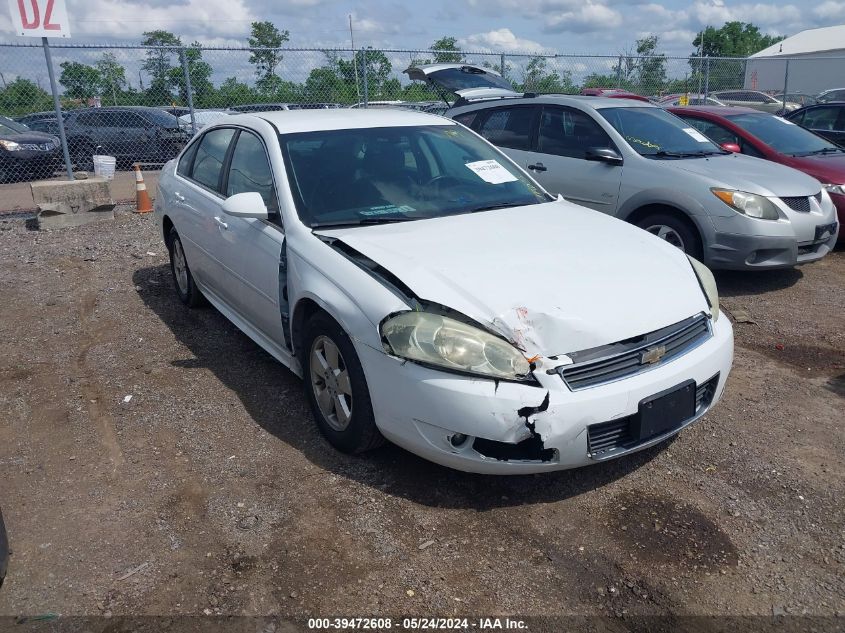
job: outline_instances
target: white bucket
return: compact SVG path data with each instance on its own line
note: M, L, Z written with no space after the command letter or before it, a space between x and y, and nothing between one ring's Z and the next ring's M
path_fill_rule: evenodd
M111 156L103 155L94 155L93 158L94 172L96 176L102 177L107 180L112 180L114 176L116 164L116 158Z

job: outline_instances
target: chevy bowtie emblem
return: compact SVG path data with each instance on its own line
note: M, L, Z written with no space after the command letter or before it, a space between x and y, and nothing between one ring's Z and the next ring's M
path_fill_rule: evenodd
M640 356L640 365L649 364L654 364L660 361L666 353L666 348L664 344L659 346L651 347L643 351Z

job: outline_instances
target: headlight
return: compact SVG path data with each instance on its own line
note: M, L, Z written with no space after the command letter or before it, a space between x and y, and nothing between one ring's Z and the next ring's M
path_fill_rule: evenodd
M455 370L504 379L523 379L530 373L530 367L528 362L517 349L507 342L482 330L450 318L424 312L404 312L385 321L381 329L388 353L411 360Z
M777 209L773 203L765 197L755 194L738 191L714 188L710 190L721 200L726 204L735 210L749 217L760 219L777 220L779 216Z
M841 195L845 195L845 184L824 184L823 186L825 190L829 193Z
M16 142L8 140L0 140L0 145L4 148L9 151L18 151L22 149L20 145Z
M718 291L714 276L708 267L694 258L687 256L690 262L701 286L711 310L712 316L714 323L718 320L720 312Z

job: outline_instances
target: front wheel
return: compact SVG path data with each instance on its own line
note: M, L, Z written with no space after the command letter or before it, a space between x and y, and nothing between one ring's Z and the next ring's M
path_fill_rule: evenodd
M672 215L659 213L649 215L638 221L636 225L678 248L687 254L697 259L702 259L702 245L696 230L687 222Z
M167 244L170 256L171 270L177 295L182 303L192 308L202 305L203 297L195 282L189 267L182 242L175 228L170 228Z
M380 446L384 441L375 423L368 387L359 359L350 338L336 322L324 313L318 313L307 324L302 347L304 378L307 397L318 427L327 440L337 449L346 453L360 453Z

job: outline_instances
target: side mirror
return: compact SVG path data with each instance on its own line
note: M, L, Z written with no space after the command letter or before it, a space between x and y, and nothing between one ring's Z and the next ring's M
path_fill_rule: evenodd
M256 192L244 192L230 196L224 202L222 208L225 214L237 217L243 218L268 219L268 212L262 196Z
M726 142L721 144L720 147L725 150L734 153L741 153L741 149L739 145L735 143Z
M604 148L593 147L585 149L585 159L589 161L599 162L603 162L610 165L621 166L623 163L623 158L616 150L609 148Z

